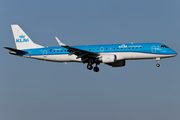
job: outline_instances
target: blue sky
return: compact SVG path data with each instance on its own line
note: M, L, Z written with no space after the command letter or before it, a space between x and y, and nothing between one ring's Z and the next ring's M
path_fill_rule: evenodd
M162 59L160 62L161 67L157 69L155 60L151 60L127 61L126 67L115 68L102 64L100 66L100 72L95 73L86 69L86 65L78 63L69 63L66 65L62 63L48 62L24 58L8 54L8 50L2 48L6 46L15 48L15 44L10 25L13 24L18 24L35 43L45 46L59 46L54 37L57 36L60 40L69 45L78 45L105 44L153 42L163 43L170 47L179 53L180 35L180 13L180 0L153 0L149 1L139 0L128 0L124 1L116 0L61 0L47 1L33 0L29 1L19 0L6 0L0 2L0 23L1 43L0 76L0 119L5 120L50 120L55 120L59 119L64 120L117 120L121 119L126 120L161 120L175 120L180 119L180 94L179 55L173 58Z

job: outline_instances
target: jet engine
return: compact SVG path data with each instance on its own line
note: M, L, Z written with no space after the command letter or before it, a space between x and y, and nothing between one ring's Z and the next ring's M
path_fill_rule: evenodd
M111 63L116 62L116 57L117 59L116 55L112 55L114 54L110 55L103 55L102 58L102 62L105 63Z
M125 60L120 60L118 61L117 61L113 63L105 63L113 67L121 67L125 66Z
M117 56L113 54L111 55L103 55L102 58L102 63L104 63L113 67L120 67L125 66L125 60L117 60Z

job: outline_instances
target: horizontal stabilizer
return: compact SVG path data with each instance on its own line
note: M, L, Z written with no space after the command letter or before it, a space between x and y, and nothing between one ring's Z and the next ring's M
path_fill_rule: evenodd
M8 47L4 47L4 48L15 52L22 53L28 53L28 52L16 49Z

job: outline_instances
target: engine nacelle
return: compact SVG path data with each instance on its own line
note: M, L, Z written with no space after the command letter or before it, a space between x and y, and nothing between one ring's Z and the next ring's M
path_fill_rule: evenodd
M103 55L101 61L102 59L102 63L104 63L113 67L121 67L125 66L125 60L124 59L120 60L117 60L117 56L113 54L109 54L111 55Z
M118 61L117 61L113 63L106 63L109 65L113 67L121 67L125 66L125 60L120 60Z
M112 63L116 62L116 55L112 55L114 54L110 55L103 55L102 58L102 62L105 63Z

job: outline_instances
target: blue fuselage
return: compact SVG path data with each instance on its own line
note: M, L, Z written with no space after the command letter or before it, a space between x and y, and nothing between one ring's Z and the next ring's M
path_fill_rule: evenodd
M72 47L88 51L96 53L116 53L125 52L138 53L154 54L167 55L176 55L177 53L175 51L168 47L163 44L159 43L136 43L132 44L121 44L103 45L92 45L76 46L72 46ZM28 52L28 53L24 55L29 55L33 56L38 55L45 55L43 54L50 55L54 55L69 54L68 49L64 48L65 47L61 47L57 46L59 47L47 47L43 48L29 49L25 49L23 50Z

